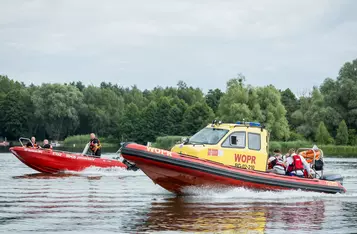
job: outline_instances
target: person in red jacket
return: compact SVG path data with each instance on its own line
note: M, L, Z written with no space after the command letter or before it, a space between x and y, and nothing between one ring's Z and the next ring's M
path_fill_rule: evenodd
M291 151L293 152L286 158L286 175L292 176L296 176L303 177L307 178L311 176L310 173L310 166L305 159L305 158L300 155L296 154L295 151Z

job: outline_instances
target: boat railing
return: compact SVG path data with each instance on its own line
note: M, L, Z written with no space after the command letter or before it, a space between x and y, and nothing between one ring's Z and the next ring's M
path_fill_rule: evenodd
M26 146L24 146L22 141L25 140L31 143L32 147L34 147L33 143L32 142L29 138L21 137L19 139L20 144L24 147Z
M313 169L315 173L315 178L317 173L320 177L323 177L323 166L321 170L321 175L318 174L315 169L316 157L316 152L319 151L320 153L319 160L321 160L324 164L324 155L323 150L322 150L318 148L300 148L298 149L297 149L296 153L299 154L304 151L310 151L310 150L314 153L313 160L311 164L311 168Z

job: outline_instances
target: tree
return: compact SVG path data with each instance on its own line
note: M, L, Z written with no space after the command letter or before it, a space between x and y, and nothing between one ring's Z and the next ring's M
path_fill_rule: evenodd
M214 114L211 108L204 102L202 103L198 102L193 105L189 107L188 108L185 113L183 119L183 123L184 135L192 135L198 131L198 130L206 125L213 120L214 116Z
M340 114L333 108L326 105L325 98L317 87L314 87L312 91L308 97L301 97L299 101L300 103L300 109L296 110L291 116L291 121L294 127L296 127L296 132L303 135L306 139L314 139L316 133L317 127L322 120L327 127L328 131L334 133L338 125L342 118Z
M215 90L210 89L205 97L206 102L211 109L216 113L217 111L220 100L224 93L219 89L215 89Z
M0 118L1 128L1 134L5 136L9 139L15 140L22 136L28 136L32 134L33 122L32 114L34 109L31 99L30 95L26 89L22 88L23 89L15 89L8 92L0 102L0 109L1 113Z
M15 90L25 88L25 86L24 84L10 79L6 76L4 76L0 75L0 93L2 93L6 94L13 90Z
M357 129L357 70L357 58L351 62L345 63L341 68L338 76L336 81L330 78L325 79L323 83L320 88L325 97L326 105L334 109L335 111L340 116L337 120L337 126L333 127L337 129L338 123L344 118L348 127L352 129Z
M144 143L143 136L142 134L147 130L146 128L142 129L142 123L141 112L140 112L138 107L133 103L129 103L125 108L124 114L120 122L120 126L119 131L117 135L121 135L122 136L122 140L127 141L134 141L138 143Z
M224 122L235 122L240 120L251 121L257 121L263 123L271 133L272 139L282 140L289 138L289 126L286 117L286 112L285 108L281 102L280 94L278 90L271 86L256 88L250 86L246 86L242 83L244 79L232 79L227 82L227 87L226 94L221 98L218 110L220 116Z
M79 91L83 92L84 88L85 90L85 85L80 81L76 82L71 82L70 85L77 87Z
M179 81L178 83L177 96L181 99L185 101L188 105L192 105L197 102L203 102L204 100L204 96L202 92L199 88L188 87L186 83L182 81Z
M348 139L349 135L347 126L345 121L343 119L340 124L337 131L336 140L335 139L336 144L341 145L347 145L348 143Z
M52 84L44 84L32 94L32 100L35 106L34 117L35 117L39 127L43 127L50 138L55 139L62 139L67 136L73 134L79 125L79 111L83 102L83 94L75 87L70 85Z
M278 140L288 140L290 132L288 122L286 118L286 111L284 106L281 101L280 93L274 86L270 85L269 86L257 88L257 98L260 106L262 110L262 116L261 120L257 119L257 116L254 116L256 120L263 122L268 130L271 131L271 138Z
M227 82L227 86L225 95L221 99L218 108L218 113L224 122L234 122L245 119L246 120L252 120L251 106L249 106L249 93L251 88L249 87L246 88L238 79L232 79ZM253 89L251 93L255 92Z
M86 107L83 111L87 112L88 126L89 124L87 131L92 131L104 136L114 135L115 129L119 127L120 118L121 118L123 114L124 104L124 99L120 96L119 96L112 90L108 88L98 88L93 86L89 86L83 90L84 100Z
M348 130L349 138L348 136L349 141L348 144L353 146L357 145L357 137L356 130L354 129L350 129Z
M157 115L158 111L158 107L155 101L151 101L147 107L143 109L141 121L142 127L142 129L146 129L142 132L142 137L145 143L146 142L153 142L159 134L160 122L160 116Z
M289 124L294 128L297 126L294 126L292 119L292 115L295 111L299 109L299 103L294 93L293 93L289 88L281 92L281 101L285 108L287 112L286 113L286 117L288 121Z
M321 121L316 132L316 136L315 139L318 144L329 144L333 143L333 140L328 131L324 123L322 122Z

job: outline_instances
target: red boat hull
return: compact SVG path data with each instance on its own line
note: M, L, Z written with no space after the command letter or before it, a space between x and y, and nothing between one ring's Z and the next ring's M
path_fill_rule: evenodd
M13 147L9 149L18 159L26 165L35 170L40 172L47 173L59 173L67 171L82 171L85 169L93 166L94 167L106 168L115 167L127 168L127 166L119 161L115 160L101 158L97 158L89 156L85 156L78 154L57 151L41 149L37 149L21 147Z
M318 192L335 193L343 193L347 190L338 182L315 179L309 179L279 175L272 173L259 172L227 166L219 163L178 154L173 152L157 149L149 148L145 146L131 143L123 145L121 153L124 158L134 163L149 177L156 183L169 191L179 194L185 193L185 188L192 186L204 186L225 187L230 186L239 187L243 187L260 190L277 190L298 189Z

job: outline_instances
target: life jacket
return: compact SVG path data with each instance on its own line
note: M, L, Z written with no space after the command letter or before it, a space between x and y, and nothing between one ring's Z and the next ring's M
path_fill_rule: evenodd
M286 174L285 171L286 168L284 164L281 160L277 160L277 161L273 168L273 172L277 174L284 175Z
M268 169L271 169L275 166L277 162L277 158L275 157L273 160L268 163Z
M307 177L307 172L304 168L304 166L302 160L299 155L295 154L296 155L291 156L293 160L293 163L289 165L288 164L287 172L288 174L294 171L296 172L297 171L303 171L304 177Z
M99 139L95 138L91 140L90 143L90 150L93 152L95 152L102 147L101 146ZM98 143L95 143L94 142L94 140L97 140ZM95 144L96 144L98 145L96 146Z
M276 154L270 157L274 157L274 159L268 163L268 169L273 169L274 166L280 161L281 157L281 156Z
M38 146L36 142L32 144L33 145L29 144L26 146L29 148L39 148L39 144Z

